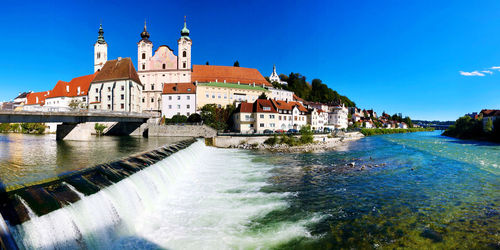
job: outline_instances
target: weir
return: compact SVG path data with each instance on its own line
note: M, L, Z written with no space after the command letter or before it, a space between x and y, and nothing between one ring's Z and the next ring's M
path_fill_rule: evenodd
M91 195L126 178L139 171L163 159L176 152L189 146L197 140L191 139L182 141L172 145L167 145L159 148L152 151L136 154L114 162L102 164L89 168L78 171L63 174L54 178L35 183L31 183L21 186L8 186L0 195L2 198L0 201L0 213L10 226L14 226L30 220L32 213L36 216L41 216L61 208L78 201L84 196Z

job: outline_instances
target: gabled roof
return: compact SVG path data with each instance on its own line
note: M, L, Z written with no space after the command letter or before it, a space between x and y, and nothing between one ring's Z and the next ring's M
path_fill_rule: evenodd
M242 112L243 113L253 113L253 103L243 102L237 107L237 108L235 112L238 113Z
M196 87L194 84L190 83L170 83L168 84L164 84L163 89L163 94L195 94L196 92Z
M483 114L483 117L498 116L500 116L500 110L488 109L484 109L479 113Z
M277 113L277 111L270 100L264 99L257 99L254 103L254 112L263 113Z
M193 65L192 76L192 82L219 82L236 83L240 82L242 84L254 84L259 85L272 86L272 84L267 81L257 69L240 67L226 66L200 65Z
M131 58L119 58L119 59L107 61L92 82L93 83L110 81L121 80L126 80L130 79L141 85L142 84L132 62Z
M304 102L305 102L305 100L299 97L295 94L293 94L293 99L297 101Z
M45 91L41 92L33 92L28 94L27 97L26 104L24 105L38 105L42 106L45 104L45 100L50 93L50 91ZM37 100L37 96L38 98L38 103Z
M89 95L87 94L90 84L97 74L99 72L95 72L94 74L82 76L74 78L69 82L59 80L55 86L47 97L47 98L66 97L73 97Z
M23 93L19 93L19 95L15 98L14 99L26 98L29 93L30 95L30 92L21 92Z
M309 111L299 102L293 102L289 101L289 102L278 100L272 100L273 105L279 110L292 110L296 105L299 110L300 111L305 112Z

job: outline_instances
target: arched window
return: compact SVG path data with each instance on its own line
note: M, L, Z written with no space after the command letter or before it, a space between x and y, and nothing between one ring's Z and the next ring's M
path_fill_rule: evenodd
M186 51L183 51L183 57L186 57L187 55Z
M146 59L146 54L144 53L142 53L142 59Z
M166 69L166 64L163 64L162 67L164 69Z
M183 68L186 68L186 63L184 61L183 66Z
M145 70L145 64L143 64L142 67L143 70Z

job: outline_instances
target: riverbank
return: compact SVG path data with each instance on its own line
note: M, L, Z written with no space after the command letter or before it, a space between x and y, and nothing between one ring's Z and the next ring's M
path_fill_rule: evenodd
M403 133L422 132L429 132L434 131L434 128L418 128L396 129L376 128L364 128L360 130L360 134L361 133L366 136L376 135L387 134Z
M314 142L306 144L294 146L291 146L284 143L280 143L272 145L264 143L267 139L274 137L269 137L249 138L252 140L242 140L237 144L229 145L228 148L235 148L257 150L262 150L272 152L294 153L319 152L332 151L350 141L354 141L360 139L364 137L364 135L358 132L352 132L350 133L346 133L341 136L337 137L332 137L328 135L314 135Z

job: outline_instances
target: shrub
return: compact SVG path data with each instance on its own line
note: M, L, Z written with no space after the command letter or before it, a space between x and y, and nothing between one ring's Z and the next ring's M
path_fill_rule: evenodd
M98 135L102 135L105 128L106 128L108 127L103 124L96 123L94 127L95 130Z
M302 144L306 144L311 143L314 141L313 132L308 124L307 126L303 126L299 131L301 135L300 138L300 143Z
M273 146L281 142L280 141L280 140L277 135L273 135L275 136L269 138L264 141L264 144Z
M21 125L21 129L22 133L31 134L43 134L45 131L45 125L42 123L22 123Z

